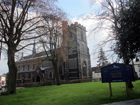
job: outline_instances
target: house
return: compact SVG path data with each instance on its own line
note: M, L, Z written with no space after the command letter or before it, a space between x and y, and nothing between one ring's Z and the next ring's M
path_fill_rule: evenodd
M69 30L69 34L68 37L70 40L70 42L67 42L69 46L70 43L72 47L68 48L68 52L69 52L67 56L68 59L67 60L62 66L59 66L59 72L61 80L67 80L65 79L71 80L76 79L87 78L91 78L92 73L91 72L91 67L90 58L89 49L87 45L86 32L86 28L80 24L79 25L76 21L75 23L68 26ZM55 82L55 78L54 69L51 61L44 59L46 56L45 52L41 52L37 53L35 48L35 44L34 44L32 52L32 54L27 56L22 55L21 59L18 61L16 63L18 70L17 82L20 83L36 82L40 82L48 80Z
M91 68L92 72L92 80L97 80L95 79L100 80L101 80L101 71L100 67L93 67Z
M135 71L137 75L138 79L140 79L140 61L136 62L134 62L134 65Z
M2 74L1 76L0 74L0 81L3 87L4 86L6 85L6 74Z

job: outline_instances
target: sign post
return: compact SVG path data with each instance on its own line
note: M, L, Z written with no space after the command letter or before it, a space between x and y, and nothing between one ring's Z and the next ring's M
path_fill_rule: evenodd
M127 82L125 82L126 86L127 97L129 97L128 85Z
M109 86L110 94L110 98L112 96L112 92L111 83L109 81Z
M111 82L125 82L126 86L127 97L128 96L129 98L128 86L127 82L135 81L134 78L133 69L132 65L121 64L119 63L115 63L110 65L109 65L102 68L101 69L102 83L109 83L110 94L110 98L112 95Z

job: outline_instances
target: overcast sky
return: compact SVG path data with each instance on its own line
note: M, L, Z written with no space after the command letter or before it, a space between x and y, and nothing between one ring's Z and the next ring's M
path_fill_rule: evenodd
M107 37L109 32L106 30L100 30L92 32L91 32L97 25L98 21L96 19L95 21L96 15L98 12L97 8L98 9L99 8L97 4L92 6L89 4L89 0L58 0L58 3L57 3L61 9L67 13L68 19L72 21L73 23L75 22L79 22L77 23L81 24L86 27L87 31L87 41L90 52L91 62L91 66L93 67L97 65L97 53L99 48L98 44L102 42L101 41L105 40ZM6 73L8 72L7 61L3 55L2 54L2 58L0 62L0 74ZM107 50L109 48L105 47L104 46L103 50ZM111 62L114 60L110 61L112 60L109 61ZM107 24L106 27L108 27ZM91 19L88 18L93 18Z

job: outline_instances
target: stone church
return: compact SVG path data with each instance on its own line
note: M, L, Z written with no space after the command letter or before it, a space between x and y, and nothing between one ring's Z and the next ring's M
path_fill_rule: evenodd
M86 32L86 28L76 22L75 23L68 26L69 30L68 35L69 38L68 45L72 47L69 47L68 50L67 61L61 66L59 68L59 72L61 80L65 80L67 79L69 80L87 78L91 78L92 73L91 72L91 65L90 60L89 49L87 46ZM19 83L36 82L40 82L48 80L54 81L55 83L55 76L53 66L51 61L45 60L42 58L46 57L45 52L36 53L35 45L34 44L32 54L27 56L23 56L23 53L21 59L18 61L16 63L18 70L17 82Z

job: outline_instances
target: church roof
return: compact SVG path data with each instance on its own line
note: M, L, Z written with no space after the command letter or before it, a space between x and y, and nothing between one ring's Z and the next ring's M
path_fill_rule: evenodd
M45 51L42 51L42 52L32 54L32 55L25 56L19 61L23 60L26 60L34 58L46 56L46 55ZM48 54L50 54L50 51L47 51Z
M31 72L36 71L34 70L26 70L24 71L19 71L16 73L20 73Z
M20 73L31 72L35 71L37 69L34 69L30 70L19 71L16 73ZM44 70L45 70L51 68L53 67L43 67L45 68L42 67L39 69Z

